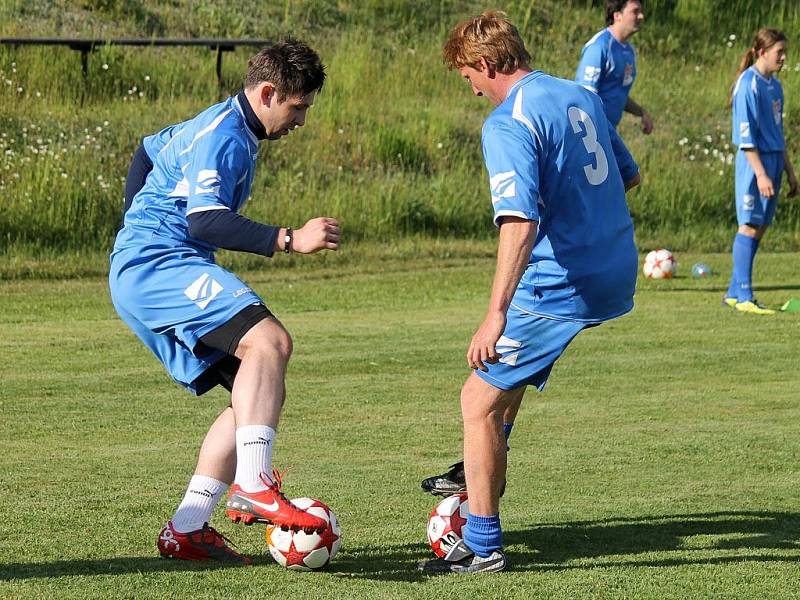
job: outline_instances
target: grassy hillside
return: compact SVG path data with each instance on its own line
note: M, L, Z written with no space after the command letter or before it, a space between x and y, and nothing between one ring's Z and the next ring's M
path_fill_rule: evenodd
M449 27L459 18L481 11L483 3L440 0L421 9L411 0L346 2L295 0L274 3L130 0L4 0L0 5L0 36L71 36L248 37L273 39L290 32L317 46L328 66L329 80L305 127L284 140L266 145L246 215L269 222L297 225L316 213L332 214L342 219L348 240L381 244L407 236L484 239L494 235L479 145L480 124L491 108L486 100L472 98L461 80L441 67L440 48ZM141 137L194 114L222 97L216 83L214 53L206 49L102 48L90 56L88 77L81 77L80 53L63 48L1 47L0 64L0 255L32 264L66 253L87 257L90 264L101 265L119 221L124 178L131 155ZM619 129L642 167L646 183L629 197L640 246L663 244L678 249L727 249L734 225L732 153L726 95L741 55L758 24L776 24L790 31L800 22L800 8L790 1L746 2L655 0L648 4L648 25L636 38L640 73L631 95L655 116L656 132L643 137L634 118L626 115ZM604 24L601 9L583 1L568 2L498 2L519 25L534 55L534 66L571 79L583 43ZM784 200L769 238L772 249L800 249L800 203ZM791 58L781 77L786 90L786 130L791 150L798 150L795 108L800 100L800 62ZM240 49L224 57L225 92L237 90L251 50Z

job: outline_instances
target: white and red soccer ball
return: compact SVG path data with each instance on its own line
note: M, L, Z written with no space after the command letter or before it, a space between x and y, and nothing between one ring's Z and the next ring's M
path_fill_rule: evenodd
M283 530L279 527L268 525L266 532L266 539L271 555L280 565L292 570L307 571L322 569L331 561L338 551L341 540L341 530L337 517L329 507L321 501L311 498L302 497L290 500L293 505L327 521L327 526L322 533L307 533L300 531Z
M466 493L460 493L448 497L439 502L431 512L428 520L427 531L428 540L434 553L440 558L444 558L452 547L462 539L462 527L466 525L468 512L468 501Z
M677 263L674 256L669 250L663 249L657 249L648 253L645 258L643 266L643 274L649 279L670 279L676 274L677 268Z

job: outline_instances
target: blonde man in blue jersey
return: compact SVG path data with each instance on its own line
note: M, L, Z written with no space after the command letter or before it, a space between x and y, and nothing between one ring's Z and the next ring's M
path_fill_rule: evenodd
M284 376L293 345L289 334L256 293L238 277L215 263L214 252L219 248L256 253L269 257L276 253L310 253L338 248L340 231L336 219L317 216L298 229L257 223L239 214L250 193L261 140L277 140L305 123L306 116L325 80L324 68L317 54L303 42L289 38L259 52L249 62L243 91L187 120L146 138L132 165L124 223L113 248L109 278L112 300L119 315L161 362L175 381L199 396L219 384L231 391L231 406L222 411L204 437L194 474L180 504L156 542L161 556L190 560L213 560L245 565L251 560L232 549L208 522L215 507L228 490L227 515L237 523L263 522L297 530L321 530L326 521L293 506L281 492L281 476L272 469L272 450L285 393ZM182 428L179 422L167 425L171 431Z
M473 371L461 390L461 406L464 428L464 469L469 500L469 513L462 540L448 548L446 557L419 564L425 574L501 572L506 566L499 515L499 500L506 473L506 442L502 425L509 412L516 412L528 385L542 390L558 357L579 332L632 310L637 267L637 254L624 192L641 181L637 166L606 117L599 97L571 81L561 80L528 67L530 57L515 27L501 13L487 12L455 25L444 48L444 63L465 77L475 95L487 97L496 108L483 124L482 143L499 243L496 269L488 310L467 351L467 364Z
M606 4L606 28L594 35L583 47L575 81L600 96L609 121L616 127L621 119L624 111L640 117L642 130L646 135L653 131L653 122L649 113L629 96L637 74L635 49L628 41L640 28L644 20L644 14L641 0L609 0Z
M790 188L787 196L792 197L798 193L798 183L784 140L783 120L784 98L781 83L775 76L782 68L786 58L786 36L780 30L764 28L757 33L751 46L742 59L730 99L732 110L732 140L737 149L735 179L735 193L738 227L733 244L733 266L730 284L722 303L745 313L760 315L774 315L775 311L764 306L755 299L752 289L752 272L754 259L764 233L773 220L779 199L782 175L785 170Z

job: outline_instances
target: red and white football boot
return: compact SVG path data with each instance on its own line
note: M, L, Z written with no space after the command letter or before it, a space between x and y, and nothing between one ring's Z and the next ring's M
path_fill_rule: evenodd
M291 503L281 491L282 475L276 468L273 472L273 481L271 482L261 474L262 481L269 486L266 490L255 492L245 492L237 483L231 486L226 504L228 517L235 522L249 525L255 522L260 522L295 531L315 532L321 532L327 527L327 522L323 519L300 509Z
M210 561L218 561L245 565L253 563L251 559L233 550L226 542L231 543L228 539L206 523L201 529L186 533L182 533L175 531L170 520L160 533L157 544L161 556L165 558L173 558L187 560Z

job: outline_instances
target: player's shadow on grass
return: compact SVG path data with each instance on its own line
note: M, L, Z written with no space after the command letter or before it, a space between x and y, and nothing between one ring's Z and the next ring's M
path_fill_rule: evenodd
M610 519L534 525L527 529L510 529L504 532L510 571L542 571L620 567L625 568L768 561L800 562L800 513L730 511L722 512ZM392 545L377 543L369 546L350 548L331 565L332 570L348 577L398 581L421 581L425 578L415 571L416 562L433 557L427 545L420 544Z
M134 556L80 560L76 559L36 563L12 563L0 564L0 581L24 580L73 576L105 576L144 572L149 573L187 571L205 571L225 569L239 569L248 567L211 562L198 562ZM269 555L254 557L254 565L273 563Z
M626 568L778 561L785 562L800 562L800 513L744 511L727 511L707 513L607 519L602 520L536 524L524 529L508 529L504 534L511 571L551 571L619 567ZM116 557L107 559L67 560L36 563L12 563L0 565L0 581L22 580L71 576L102 576L144 572L200 571L243 567L137 557ZM416 569L417 562L433 557L427 544L394 544L377 539L374 544L344 547L328 569L332 575L346 578L412 582L425 580ZM268 555L254 557L256 565L274 565Z
M514 570L559 570L619 567L648 567L770 561L800 562L800 514L794 513L748 511L725 511L721 512L629 518L614 518L595 521L537 524L528 529L508 531L505 535L505 543L514 549L507 555ZM526 546L526 551L516 550L515 546ZM669 553L660 557L653 553Z

